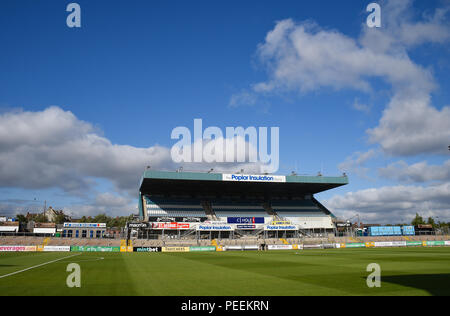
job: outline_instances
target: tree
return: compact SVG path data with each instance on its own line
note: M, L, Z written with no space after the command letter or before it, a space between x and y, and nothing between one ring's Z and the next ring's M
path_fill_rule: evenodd
M43 214L36 214L38 215L34 216L33 220L38 223L47 223L48 221L47 217Z
M65 222L67 217L66 216L63 212L59 212L55 217L54 222L57 224L63 224Z
M21 223L26 223L24 224L28 223L28 220L26 216L22 214L18 214L15 216L18 222Z
M434 227L435 229L436 225L435 221L433 217L429 217L427 221L427 224L432 225L433 229Z
M421 216L420 217L418 213L417 212L415 217L411 223L411 225L416 226L425 224L425 222Z

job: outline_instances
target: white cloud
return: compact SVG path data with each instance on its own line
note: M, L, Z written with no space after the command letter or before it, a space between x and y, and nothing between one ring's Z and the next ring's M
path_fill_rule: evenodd
M450 182L440 184L426 187L416 186L391 186L361 190L356 192L349 192L341 196L335 196L323 203L338 216L345 218L358 214L360 215L362 221L369 222L391 223L402 222L406 219L411 220L417 212L425 217L433 216L438 217L440 221L450 221Z
M363 23L360 38L354 39L338 31L324 29L310 21L297 23L290 19L279 21L267 35L264 42L258 46L257 54L268 75L267 80L251 85L251 93L258 95L277 94L287 92L305 93L325 88L340 89L353 89L372 93L371 79L382 79L391 85L393 96L377 126L367 131L371 143L379 144L386 154L398 156L410 156L424 153L429 154L444 153L447 149L450 132L448 125L450 118L450 107L445 107L438 111L431 103L431 93L436 89L437 85L432 75L432 70L415 63L409 56L408 51L424 43L444 44L450 40L450 28L448 20L449 7L437 8L435 12L424 15L418 20L414 16L412 1L388 1L383 4L383 27L370 29ZM363 109L358 103L354 106L359 109Z
M364 26L360 41L364 47L367 47L374 51L381 52L404 53L405 49L413 48L424 43L433 43L440 44L444 43L450 39L450 30L447 15L449 11L449 5L437 9L432 13L428 12L422 14L422 21L414 21L413 0L397 0L395 1L386 1L382 7L382 28L369 28Z
M371 149L366 152L355 152L350 156L346 158L346 160L338 165L339 170L343 172L350 173L354 173L362 177L366 177L366 174L369 170L369 168L365 167L365 163L369 160L375 157L377 154L376 150Z
M420 183L432 181L450 181L450 160L448 160L442 164L444 165L430 165L425 161L424 161L410 165L403 161L401 161L391 164L386 167L381 168L380 167L378 171L381 177L391 179L402 182L413 183Z
M233 94L231 98L228 106L232 108L238 107L241 106L255 106L258 100L258 96L254 93L244 90L239 93Z
M324 30L312 23L295 23L291 18L277 23L274 29L266 37L265 42L258 47L258 54L261 60L268 70L269 80L255 85L253 89L257 92L268 92L276 90L306 92L326 87L337 89L348 88L369 91L372 87L367 79L371 77L382 77L395 86L412 88L417 87L430 91L434 86L430 72L420 66L415 64L404 54L395 54L379 53L363 46L353 39L337 31Z
M450 107L445 107L439 111L431 105L431 98L429 94L416 93L412 93L398 94L392 98L377 127L367 130L371 142L380 144L383 150L388 154L395 156L412 156L423 153L432 154L443 154L447 152L450 138L450 130L449 126L450 118Z
M65 111L57 107L50 107L43 111L37 112L16 112L0 115L0 186L5 187L15 187L31 189L39 189L53 187L58 187L70 192L87 189L92 184L93 178L103 178L111 181L120 190L130 190L136 187L142 172L147 165L151 165L157 168L166 168L171 166L170 154L167 148L156 146L145 148L137 148L132 146L112 144L107 138L100 136L91 124L78 120L71 112Z
M245 170L249 172L260 172L262 164L249 162L220 164L221 163L187 163L175 164L172 160L169 148L156 145L148 148L139 148L127 145L114 144L97 130L90 123L79 120L74 114L57 107L51 107L41 111L10 111L0 115L0 187L5 188L37 189L58 188L64 190L67 196L83 197L84 202L77 205L66 206L77 214L88 215L89 212L119 214L121 209L128 214L128 210L136 203L139 180L146 166L150 166L157 170L173 170L182 165L185 170L207 171L212 167L218 172ZM98 193L94 187L97 179L104 179L112 183L115 193L100 193L92 200L87 196ZM26 211L29 203L8 203L0 204L0 210L11 212ZM249 144L242 140L248 149Z
M355 98L355 99L352 106L355 110L366 113L369 113L371 109L371 106L366 104L360 103L358 98Z

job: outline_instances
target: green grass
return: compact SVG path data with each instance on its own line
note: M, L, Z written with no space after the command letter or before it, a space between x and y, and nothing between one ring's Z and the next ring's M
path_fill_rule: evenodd
M290 296L311 295L450 295L450 248L382 248L378 249L346 249L291 251L192 253L86 253L0 279L0 295L154 295L261 296L286 295ZM44 253L0 253L0 276L60 258L66 257L74 253ZM381 288L368 288L366 284L366 268L369 263L378 263L381 267ZM73 262L81 265L81 288L67 288L66 283L67 275L66 266Z

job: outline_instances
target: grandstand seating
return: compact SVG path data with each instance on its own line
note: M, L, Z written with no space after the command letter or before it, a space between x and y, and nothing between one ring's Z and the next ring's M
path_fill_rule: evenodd
M206 217L206 214L204 210L200 200L192 199L163 198L157 198L153 197L145 196L146 207L148 216L157 216L180 217Z
M212 202L212 207L217 217L221 218L232 217L268 217L269 221L272 216L267 213L263 206L261 202L241 201L237 202L229 201L222 201L218 200Z
M280 212L287 213L285 212L294 213L292 212L299 213L322 213L319 207L311 200L287 200L283 201L279 200L274 200L271 204L272 209L279 214Z

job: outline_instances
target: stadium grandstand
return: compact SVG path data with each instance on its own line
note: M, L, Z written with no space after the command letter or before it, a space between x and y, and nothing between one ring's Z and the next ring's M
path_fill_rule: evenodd
M344 175L339 177L307 176L254 175L187 172L175 172L147 170L141 179L139 197L139 214L142 222L130 226L130 234L140 239L183 238L201 239L254 237L273 238L295 238L317 234L335 234L334 214L314 198L314 194L348 184L348 178Z

